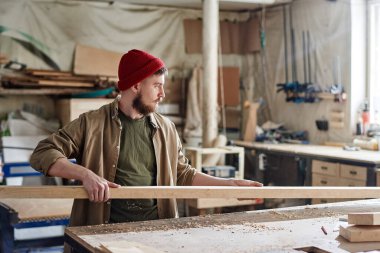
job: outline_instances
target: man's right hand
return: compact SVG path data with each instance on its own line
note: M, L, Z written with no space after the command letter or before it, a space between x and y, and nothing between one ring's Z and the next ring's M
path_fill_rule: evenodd
M105 202L110 198L110 194L109 187L114 188L121 187L118 184L110 182L105 179L100 177L94 173L90 170L80 165L71 162L65 158L59 158L49 169L48 174L51 176L55 176L69 179L73 179L80 180L85 188L89 196L89 200L95 202Z
M107 201L110 197L110 192L109 188L116 188L120 187L120 185L112 182L110 182L103 178L97 175L90 170L86 170L86 172L84 176L82 181L83 185L87 192L89 196L89 200L93 202L103 202Z

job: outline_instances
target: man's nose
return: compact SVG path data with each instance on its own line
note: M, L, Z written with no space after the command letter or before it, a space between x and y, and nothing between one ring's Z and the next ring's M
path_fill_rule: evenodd
M160 97L165 98L165 94L164 87L161 87L160 92L159 96L160 94Z

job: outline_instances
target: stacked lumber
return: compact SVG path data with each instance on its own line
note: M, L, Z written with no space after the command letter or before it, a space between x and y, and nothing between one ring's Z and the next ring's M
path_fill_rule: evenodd
M21 71L15 71L3 73L1 80L2 85L6 88L47 88L45 87L54 88L92 88L96 89L114 87L116 83L116 78L106 76L88 75L77 75L71 72L67 71L42 70L40 69L26 69Z
M368 213L352 213L348 214L348 223L353 225L344 226L340 226L339 234L346 239L351 242L380 242L380 212L370 212Z
M0 54L0 64L4 64L8 62L8 60L7 56L6 56L2 54Z

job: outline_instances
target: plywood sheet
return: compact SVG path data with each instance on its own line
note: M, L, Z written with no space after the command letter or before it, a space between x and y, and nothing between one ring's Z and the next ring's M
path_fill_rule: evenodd
M240 105L240 72L239 68L235 67L221 67L223 68L219 68L218 75L218 105L232 106L236 106ZM222 101L222 93L224 97L224 101Z
M121 53L97 48L78 44L75 51L74 66L74 73L81 75L94 75L105 76L118 77L118 66L121 58L123 54Z
M198 54L202 53L202 43L201 45L202 39L202 21L200 20L190 19L186 19L183 21L185 36L185 47L186 53L191 54Z
M245 22L233 22L221 21L219 25L220 27L220 32L221 48L222 54L244 54L256 52L260 50L260 45L259 22L256 17ZM185 36L185 45L186 53L191 54L202 54L202 20L198 19L186 19L183 21Z

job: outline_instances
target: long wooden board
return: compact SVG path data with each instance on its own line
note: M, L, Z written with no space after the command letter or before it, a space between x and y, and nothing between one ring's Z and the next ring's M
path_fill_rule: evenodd
M175 198L184 199L207 198L238 198L242 199L253 198L341 198L349 199L370 198L380 198L380 187L233 187L211 186L151 186L147 187L122 187L110 189L112 199L118 198L133 199L149 199L153 198L160 199ZM29 187L23 186L0 186L0 199L13 198L68 198L85 199L89 197L82 186L33 186Z

